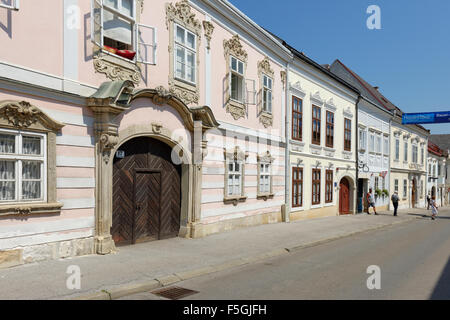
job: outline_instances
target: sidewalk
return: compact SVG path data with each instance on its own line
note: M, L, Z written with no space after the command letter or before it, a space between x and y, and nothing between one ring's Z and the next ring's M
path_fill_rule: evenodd
M399 217L393 217L391 212L382 212L377 216L364 214L314 219L285 223L281 223L244 228L196 239L175 238L123 247L119 247L117 253L103 256L95 255L31 264L0 270L0 299L70 299L74 298L93 299L102 299L117 298L128 294L150 290L197 276L230 268L263 259L272 256L287 254L294 250L366 231L414 220L427 211L423 209L399 210ZM69 290L66 286L68 275L66 271L69 265L76 265L81 268L81 290Z

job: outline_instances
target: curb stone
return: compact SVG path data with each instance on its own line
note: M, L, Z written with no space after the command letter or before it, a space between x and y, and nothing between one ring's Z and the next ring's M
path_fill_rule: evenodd
M269 258L288 254L302 249L319 245L366 232L408 222L415 220L415 218L411 218L386 224L378 225L374 227L349 233L344 234L329 238L302 244L285 248L276 249L263 253L248 257L236 259L219 264L186 271L179 272L140 283L127 284L111 289L79 296L71 299L74 300L111 300L137 293L153 290L157 288L171 285L175 283L212 273L221 271L244 265L254 263Z

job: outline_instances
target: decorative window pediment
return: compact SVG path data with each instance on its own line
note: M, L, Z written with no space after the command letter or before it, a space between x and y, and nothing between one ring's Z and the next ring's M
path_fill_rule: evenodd
M337 110L337 107L334 102L333 98L330 98L329 100L325 102L325 105L326 109L327 109L334 112Z
M0 117L1 115L0 124L2 126L11 127L15 129L29 129L43 131L58 131L65 125L51 118L47 114L37 107L25 101L4 101L0 103Z
M349 118L353 118L353 113L350 107L346 107L348 108L344 109L343 113L344 115L345 116Z
M244 50L242 45L240 41L239 35L235 34L230 40L224 40L223 45L224 43L224 51L225 57L228 61L229 56L232 55L246 63L248 58L248 53Z
M315 103L315 104L322 105L323 105L324 101L321 96L319 91L317 91L317 92L313 94L311 93L310 97L311 101Z
M302 86L300 81L298 81L294 83L290 83L290 90L293 91L294 91L294 93L303 97L306 95L306 92Z

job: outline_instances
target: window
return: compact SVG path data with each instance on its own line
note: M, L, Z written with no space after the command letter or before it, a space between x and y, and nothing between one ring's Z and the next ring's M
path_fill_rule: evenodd
M1 7L14 10L19 10L19 0L1 0L0 3L0 7Z
M334 142L334 113L327 111L326 114L326 146L332 148L333 148Z
M293 96L292 99L292 137L295 141L296 140L302 141L302 100L298 98Z
M240 196L242 192L242 162L238 160L234 160L236 161L229 162L228 165L228 196Z
M407 179L403 180L403 198L407 198L407 180L405 180Z
M421 148L421 163L423 166L424 162L424 148Z
M375 152L375 137L373 132L370 132L369 137L369 152Z
M395 160L399 161L400 155L400 143L399 139L396 139L395 142Z
M418 149L417 145L413 145L412 148L412 162L414 163L418 163Z
M385 180L387 180L383 177L381 178L382 184L382 189L380 190L382 190L386 189L385 184Z
M333 171L331 170L326 170L326 174L325 197L325 201L326 203L330 203L333 202Z
M175 25L175 76L177 79L189 82L195 85L196 79L196 36L195 34L176 24Z
M344 132L344 150L349 151L351 151L351 120L349 119L345 119Z
M312 143L318 145L320 145L320 141L321 123L321 108L313 105L312 108Z
M319 169L312 169L312 204L315 205L320 204L320 190L321 174L321 170Z
M231 72L230 81L230 91L231 89L230 95L231 99L235 100L242 103L244 102L244 83L245 85L244 76L244 63L231 55L230 60L230 68Z
M386 135L383 139L383 146L384 152L383 150L384 155L388 155L389 153L389 140L387 136Z
M394 188L395 192L397 192L398 194L399 190L399 183L398 179L395 179L394 182Z
M379 188L379 177L375 177L374 188L376 190L380 189Z
M136 0L92 0L91 16L94 18L91 21L91 40L106 54L111 54L129 60L146 64L156 64L156 28L149 26L137 23Z
M404 142L404 162L407 162L408 160L408 142Z
M366 150L367 146L367 132L363 129L359 129L359 148L362 150Z
M382 141L381 136L380 134L376 134L376 153L381 154L382 146Z
M295 207L301 207L303 204L302 200L303 190L303 169L301 168L295 168L294 166L292 174L292 206Z
M263 162L259 164L259 193L262 194L270 194L271 192L271 172L270 163Z
M437 164L438 170L438 176L442 175L441 174L441 165L439 164Z
M41 201L45 201L46 161L46 135L35 133L19 131L1 130L0 133L0 202L18 202Z
M267 75L263 74L263 92L262 90L263 98L263 106L262 110L269 113L272 113L272 82L273 82L272 78L268 77Z

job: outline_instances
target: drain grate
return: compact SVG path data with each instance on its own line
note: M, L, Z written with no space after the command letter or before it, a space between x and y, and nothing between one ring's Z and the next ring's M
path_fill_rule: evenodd
M192 295L199 293L200 292L188 289L175 286L171 287L169 287L152 291L151 293L168 299L175 300L183 298L187 296Z

